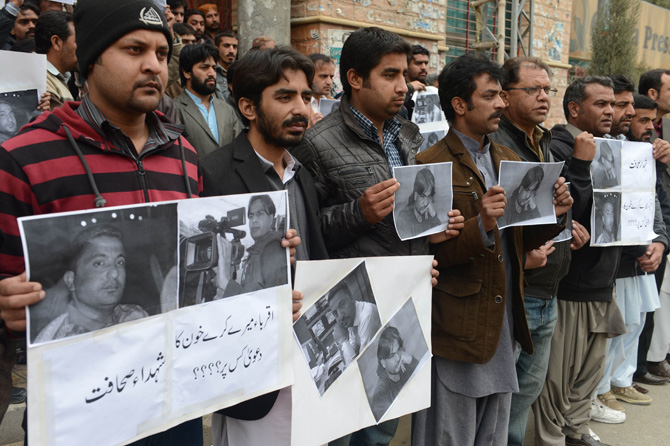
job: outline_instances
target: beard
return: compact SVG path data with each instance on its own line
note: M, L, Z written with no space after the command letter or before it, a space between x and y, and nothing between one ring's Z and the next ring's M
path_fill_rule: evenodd
M306 129L308 122L307 118L303 116L294 116L286 120L280 124L275 120L273 120L263 113L262 108L259 103L257 110L258 121L257 122L259 131L266 142L281 147L287 148L299 145L302 141L304 134L304 130L298 133L294 133L284 134L282 129L296 123L304 123Z
M191 86L193 90L202 95L210 95L214 93L216 89L216 82L210 87L206 82L210 79L216 79L214 78L208 78L203 82L195 77L191 77Z

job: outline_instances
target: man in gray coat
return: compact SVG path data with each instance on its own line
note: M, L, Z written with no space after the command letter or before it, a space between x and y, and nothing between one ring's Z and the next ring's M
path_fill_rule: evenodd
M216 61L218 57L218 51L211 44L192 44L183 48L180 57L180 72L181 82L185 89L174 101L179 113L180 118L185 127L187 139L195 147L200 158L230 143L241 131L240 125L235 115L233 108L224 101L215 97L214 93L216 88Z

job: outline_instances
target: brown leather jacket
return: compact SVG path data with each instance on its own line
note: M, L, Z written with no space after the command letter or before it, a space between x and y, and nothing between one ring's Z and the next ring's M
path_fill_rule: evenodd
M432 321L432 347L435 355L455 360L473 363L486 363L492 358L498 346L505 314L505 269L498 230L494 228L495 242L494 250L488 249L482 240L477 217L480 212L481 199L486 190L485 182L471 157L457 135L451 129L446 137L427 150L417 155L417 164L452 162L453 208L461 211L465 218L465 227L457 237L430 247L438 262L440 273L437 286L433 290ZM561 231L561 225L543 225L537 226L509 228L510 237L509 243L514 282L513 293L514 336L525 352L533 353L533 346L527 323L523 301L523 270L524 252L537 248ZM502 160L520 161L519 157L511 150L492 142L490 152L497 171Z

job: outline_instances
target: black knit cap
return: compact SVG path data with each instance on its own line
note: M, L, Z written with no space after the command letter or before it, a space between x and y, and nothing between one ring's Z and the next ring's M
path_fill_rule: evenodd
M169 45L168 61L172 51L172 36L163 12L152 0L79 0L74 12L75 37L77 45L76 54L78 61L80 74L86 79L89 66L94 63L101 53L123 36L133 31L140 29L154 30L164 32Z

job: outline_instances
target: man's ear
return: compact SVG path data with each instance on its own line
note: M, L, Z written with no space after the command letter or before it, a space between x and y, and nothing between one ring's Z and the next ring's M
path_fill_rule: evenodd
M75 291L74 281L75 275L73 271L66 271L63 277L63 280L66 285L71 292Z
M575 118L579 117L580 109L580 105L573 101L572 101L568 103L568 109L570 117Z
M456 115L461 116L463 116L466 112L468 108L467 101L459 97L455 97L451 99L451 104L454 110Z
M647 92L647 96L653 100L657 100L659 93L656 89L652 88L650 88Z
M252 100L243 97L239 99L238 103L238 107L240 112L247 120L252 121L256 120L257 116L257 112L256 107Z
M347 74L347 79L353 91L354 90L361 90L363 87L363 78L352 68L347 71L346 76Z
M504 90L502 90L500 94L501 97L504 103L506 108L509 107L509 99L508 92Z
M52 35L50 41L51 39L51 45L55 50L60 51L61 51L63 43L63 40L57 35Z

